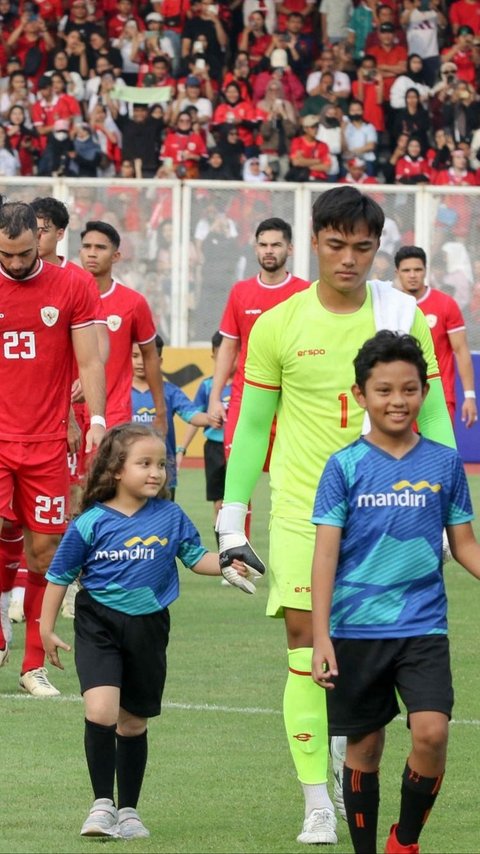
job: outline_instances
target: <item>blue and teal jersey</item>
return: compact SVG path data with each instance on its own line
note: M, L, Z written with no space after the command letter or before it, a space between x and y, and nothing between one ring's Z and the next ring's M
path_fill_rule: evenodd
M174 415L178 415L183 421L190 423L193 416L201 410L188 397L179 387L172 383L164 380L164 393L167 416L167 433L166 440L168 485L173 488L177 486L176 450L176 439L174 421ZM154 419L156 412L150 389L142 392L132 387L131 396L133 417L133 421L150 424Z
M473 517L470 496L461 458L456 451L423 438L399 460L362 438L331 456L325 468L317 490L312 520L314 524L343 528L331 612L330 630L333 637L370 639L377 638L397 638L447 633L447 605L443 574L442 543L444 526L468 523Z
M208 412L209 400L213 383L213 375L202 380L198 388L192 404L202 412ZM212 441L223 442L224 436L223 428L219 429L208 426L204 428L204 437ZM221 398L221 402L227 411L231 400L231 391L232 385L229 381L222 389Z
M96 503L70 523L46 575L48 581L65 586L71 583L81 574L81 584L96 601L115 610L132 615L153 613L169 606L179 596L179 577L176 561L177 557L187 568L193 567L208 550L202 546L198 531L182 509L175 503L161 499L149 499L143 507L131 516L127 516L116 510L101 503Z

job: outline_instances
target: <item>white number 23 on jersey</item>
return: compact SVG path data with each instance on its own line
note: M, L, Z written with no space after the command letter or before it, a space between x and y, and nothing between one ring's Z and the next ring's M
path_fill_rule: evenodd
M35 517L35 521L39 523L58 525L63 524L65 519L65 498L61 496L51 498L47 496L36 495Z
M36 357L35 338L34 332L30 331L25 331L19 332L13 331L3 332L3 341L4 357L7 359L33 359Z

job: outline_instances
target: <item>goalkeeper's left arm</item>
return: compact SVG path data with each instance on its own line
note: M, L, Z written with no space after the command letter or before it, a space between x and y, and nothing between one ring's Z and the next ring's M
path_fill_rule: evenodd
M268 448L271 427L275 413L279 392L269 389L254 387L246 384L243 391L241 411L234 435L231 453L228 461L226 479L224 503L217 519L217 529L219 537L220 564L223 576L231 583L242 588L245 592L255 593L254 580L265 573L265 566L251 546L245 534L245 519L250 498L264 464ZM241 578L231 564L234 559L244 562L248 571L247 578Z

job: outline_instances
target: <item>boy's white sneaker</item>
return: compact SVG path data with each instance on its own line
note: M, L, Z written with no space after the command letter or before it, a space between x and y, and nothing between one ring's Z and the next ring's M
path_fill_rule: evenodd
M334 812L326 807L321 809L315 809L305 818L302 831L297 838L297 842L308 844L337 844L336 826L337 822Z

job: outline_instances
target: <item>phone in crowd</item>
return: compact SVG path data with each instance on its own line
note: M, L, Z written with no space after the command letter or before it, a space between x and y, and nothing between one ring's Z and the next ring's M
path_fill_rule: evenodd
M211 14L218 15L219 10L219 6L215 4L212 4L208 6L208 10Z
M196 60L195 65L195 69L201 71L205 70L206 64L206 63L205 59L201 58L200 58Z
M269 163L268 154L260 154L259 157L259 162L260 168L263 172L264 171L268 168Z
M193 44L192 52L195 54L198 53L203 53L204 51L204 46L202 41L196 40Z

